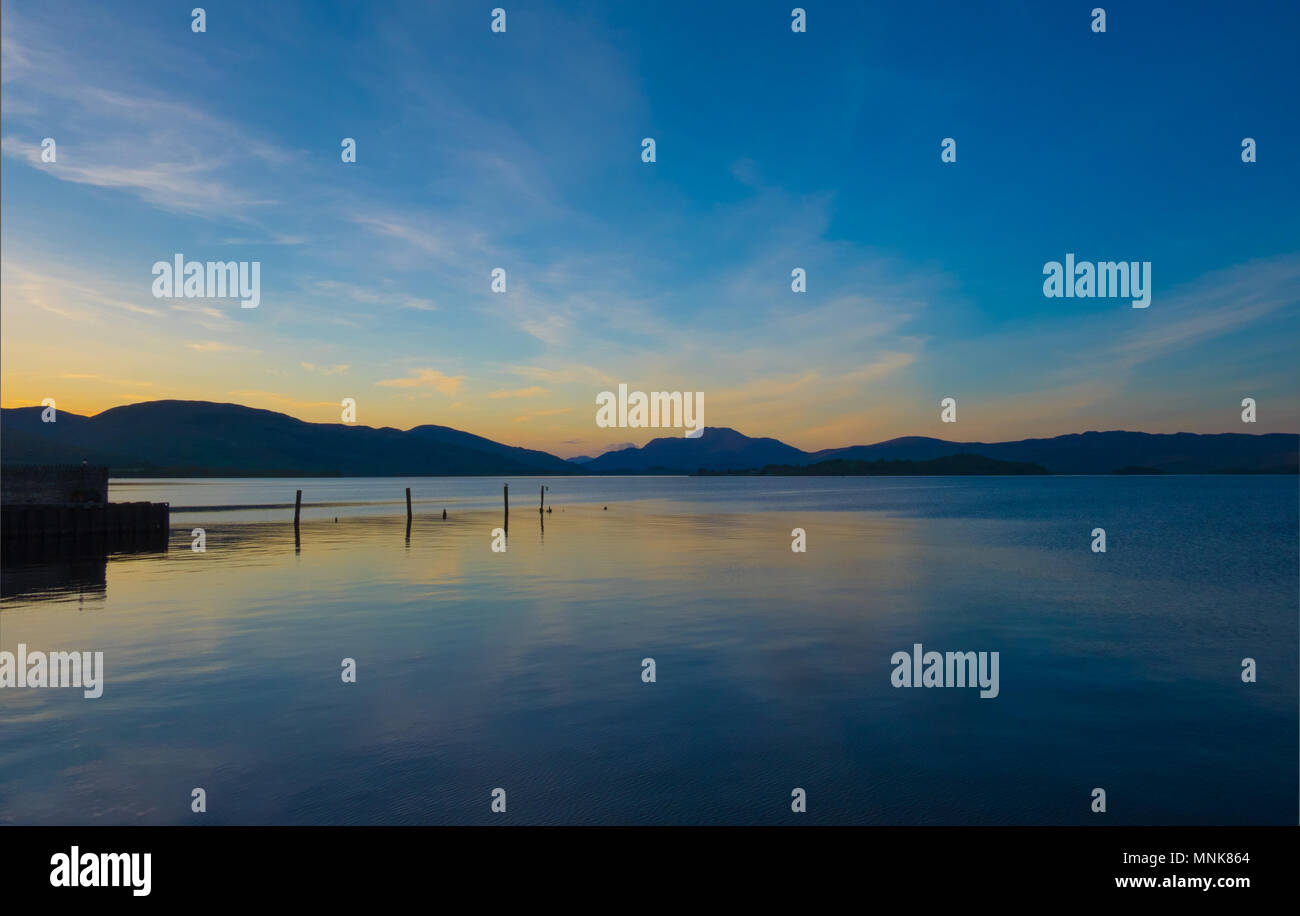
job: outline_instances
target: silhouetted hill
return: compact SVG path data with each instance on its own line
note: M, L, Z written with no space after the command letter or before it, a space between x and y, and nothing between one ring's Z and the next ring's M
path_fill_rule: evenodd
M608 452L584 463L566 461L548 453L510 446L443 426L425 425L408 430L304 422L283 414L231 404L169 400L118 407L89 418L61 411L56 423L41 423L41 407L0 409L0 455L6 463L107 464L115 476L211 476L340 475L344 476L632 474L692 474L698 471L748 471L776 466L805 467L829 461L868 463L899 461L923 462L963 455L1020 465L1038 465L1055 474L1166 473L1296 473L1300 438L1293 434L1155 434L1115 431L996 443L955 442L925 437L905 437L871 445L806 452L772 438L751 438L729 428L707 427L699 438L660 437L641 447ZM887 473L844 470L835 473Z
M575 466L547 453L512 447L445 427L423 426L404 432L396 429L336 424L308 423L283 414L231 404L169 400L118 407L88 418L60 410L54 423L41 423L41 407L0 410L0 455L6 463L88 463L108 465L115 476L146 475L333 475L356 476L478 475L546 475L575 473Z
M730 429L708 427L700 438L668 437L653 440L641 448L630 448L604 454L585 465L588 470L631 473L694 473L698 471L753 470L772 465L806 466L834 459L870 462L906 460L925 461L964 454L981 456L998 461L1040 465L1055 474L1112 474L1118 469L1142 468L1165 473L1296 473L1300 452L1300 437L1293 434L1154 434L1120 431L1073 434L1053 438L994 443L950 441L927 437L903 437L871 445L805 452L774 439L753 439Z
M1093 432L1048 438L995 443L949 441L923 437L906 437L871 445L819 451L810 457L815 461L837 458L869 461L908 458L922 460L962 453L977 454L998 460L1041 464L1055 474L1108 474L1122 468L1145 468L1168 473L1228 473L1276 471L1297 468L1300 438L1293 434L1155 434L1121 431Z
M769 464L806 462L807 453L772 438L751 438L729 428L706 427L699 438L687 438L683 436L657 438L639 448L629 448L603 454L584 465L588 471L610 473L691 473L699 469L714 470L756 468Z
M518 447L508 446L483 437L442 426L430 425L421 425L410 430L409 435L446 445L480 451L532 465L537 465L548 471L563 470L570 470L568 461L545 452Z
M1050 473L1038 464L999 461L972 454L960 454L918 461L908 459L872 461L833 459L808 465L768 465L758 471L729 472L746 476L885 476L1042 475ZM701 477L730 473L722 472L699 471Z

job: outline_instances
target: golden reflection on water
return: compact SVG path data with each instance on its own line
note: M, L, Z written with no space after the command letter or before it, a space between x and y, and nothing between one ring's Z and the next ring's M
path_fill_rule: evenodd
M905 517L870 511L740 511L664 499L559 505L539 518L535 504L512 511L505 554L490 549L502 513L483 509L417 513L408 536L403 505L378 516L305 514L296 548L292 523L228 512L176 513L168 551L14 564L5 556L0 649L104 651L105 695L89 702L72 690L4 690L1 699L0 822L187 822L189 789L200 784L221 801L208 823L459 823L487 821L484 787L509 783L520 822L780 822L793 784L820 785L808 819L860 823L1063 823L1083 817L1063 784L1085 784L1105 767L1118 795L1140 800L1132 819L1271 820L1280 798L1294 799L1294 586L1267 574L1276 565L1295 570L1294 526L1237 554L1236 516L1148 482L1124 483L1105 512L1130 514L1136 536L1102 559L1087 550L1087 520L1101 483L971 483L999 500L1011 492L1075 494L1075 503L1043 499L1017 516ZM1001 651L1004 689L995 701L956 691L893 690L889 656L920 641L928 648ZM1242 694L1223 685L1243 654L1286 676ZM1277 524L1269 490L1240 522ZM340 685L340 659L357 660L358 684ZM657 659L658 683L640 682L642 658ZM191 528L206 528L206 552L191 551ZM791 552L792 528L806 530L807 553ZM1187 798L1213 799L1218 809L1185 808ZM1115 756L1138 742L1144 755Z

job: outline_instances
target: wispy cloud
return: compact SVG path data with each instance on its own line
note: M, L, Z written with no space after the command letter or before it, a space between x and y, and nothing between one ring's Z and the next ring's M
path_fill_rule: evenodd
M455 394L459 389L466 377L462 375L454 376L449 376L437 370L429 368L412 369L407 377L383 380L376 382L377 385L396 388L417 388L430 387L442 393Z
M413 296L402 292L385 289L385 284L379 284L378 288L334 280L313 281L308 287L311 292L328 295L342 295L355 302L370 305L387 305L423 311L436 311L437 305L431 299Z
M190 342L185 345L188 349L200 352L250 352L247 347L215 341L198 341L196 342Z
M574 363L558 367L549 367L518 365L508 367L507 371L525 378L534 379L554 384L577 383L592 383L611 384L617 381L613 375L596 367Z
M162 209L205 218L252 219L252 211L274 202L272 196L255 191L237 175L240 165L256 161L264 167L289 164L296 156L234 122L209 113L202 104L161 95L156 85L139 82L108 55L100 55L84 45L74 50L67 45L64 25L23 11L15 16L11 5L4 11L5 103L43 112L46 120L62 126L55 134L57 161L41 162L40 136L24 137L11 131L0 140L0 152L59 180L124 191Z
M310 362L300 362L301 367L309 372L313 372L328 376L340 374L347 372L351 367L349 364L338 364L330 366L319 366Z
M234 245L272 245L297 246L306 244L308 240L306 236L300 235L287 235L271 233L263 237L258 238L246 237L230 237L221 239L221 244Z
M528 398L535 397L546 394L548 389L538 386L535 386L526 388L513 390L500 390L489 393L487 397L492 399L515 398Z
M482 232L462 225L438 224L430 216L410 217L392 214L378 215L357 215L352 217L353 222L370 232L387 239L399 241L438 262L461 267L495 251ZM486 273L483 282L487 283Z
M115 282L93 281L63 268L59 274L30 268L5 260L3 268L3 277L7 293L17 297L20 303L29 304L64 317L93 321L104 317L102 306L155 319L165 317L164 311L141 302L155 302L147 292L148 284L141 282L136 300L127 298L127 288ZM12 301L6 305L12 307L16 304Z
M1283 309L1300 305L1300 255L1286 256L1255 261L1212 272L1162 296L1157 304L1162 311L1163 320L1136 329L1114 346L1112 351L1128 369L1169 353L1229 334L1258 322Z
M216 180L216 173L228 162L224 159L193 156L186 159L137 164L109 160L112 152L101 147L92 147L78 161L78 147L65 141L57 163L41 162L39 144L8 136L0 140L0 153L26 162L55 179L133 192L148 202L160 207L200 216L218 215L245 217L248 210L274 202L249 195L237 186ZM138 153L131 151L123 155L138 157Z
M242 403L252 406L263 404L271 404L282 409L306 411L318 416L324 408L337 412L340 407L340 401L315 401L297 398L277 392L261 390L233 390L226 393L228 397L236 398Z

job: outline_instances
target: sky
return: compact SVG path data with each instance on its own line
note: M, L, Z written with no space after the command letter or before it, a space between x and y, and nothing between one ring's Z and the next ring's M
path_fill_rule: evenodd
M680 432L596 426L596 396L604 390L703 391L704 422L814 450L918 434L981 442L1107 429L1206 432L1300 432L1299 4L1288 2L1108 4L1105 33L1092 31L1094 2L805 3L807 32L791 31L793 3L279 2L206 2L206 32L191 30L194 3L6 1L0 31L0 406L55 403L76 414L165 397L230 402L338 423L342 398L354 398L358 424L404 428L432 422L569 457ZM190 260L259 261L262 302L154 297L152 266L180 253ZM1134 310L1127 298L1045 298L1043 266L1070 253L1080 261L1151 262L1151 306ZM1258 423L1241 423L1242 398L1257 400ZM957 399L957 423L940 422L940 401ZM504 3L506 31L492 32L492 7ZM956 140L956 162L941 162L942 139ZM792 269L805 269L807 292L791 291ZM506 270L506 293L490 290L493 269ZM342 162L342 139L356 140L356 162ZM1245 137L1256 140L1257 162L1241 161ZM44 138L56 140L56 162L41 161ZM645 137L655 139L655 162L641 160Z

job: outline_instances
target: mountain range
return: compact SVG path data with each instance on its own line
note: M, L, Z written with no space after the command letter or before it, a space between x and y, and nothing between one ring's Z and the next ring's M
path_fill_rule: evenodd
M42 407L0 409L0 457L7 463L87 463L108 465L115 476L286 476L293 475L394 476L554 475L575 473L575 466L549 453L509 446L443 426L425 425L405 431L356 425L309 423L279 413L232 404L168 400L116 407L89 418L60 410L54 423L41 422Z
M1300 436L1293 434L1156 434L1122 431L1090 432L1047 438L992 443L952 441L926 437L902 437L874 444L806 452L771 438L750 438L730 428L707 428L698 440L680 436L658 438L641 447L606 453L582 465L588 473L692 473L699 470L715 471L760 469L768 465L809 465L832 460L867 462L908 460L923 461L958 455L977 455L998 461L1040 465L1055 474L1104 474L1145 469L1170 473L1296 473L1300 452Z
M107 464L115 476L276 476L299 475L379 476L548 476L582 474L680 474L756 470L771 466L803 466L838 460L833 467L860 468L887 461L926 461L960 455L975 455L996 461L1038 465L1056 474L1102 474L1147 471L1171 473L1296 473L1300 441L1296 434L1154 434L1121 431L1093 432L1010 442L959 442L926 437L904 437L874 444L807 452L771 438L752 438L729 428L707 427L699 438L661 437L641 446L617 450L589 459L565 460L545 452L510 446L444 426L422 425L409 430L306 422L272 411L212 402L167 400L116 407L90 417L59 411L56 422L43 423L41 407L0 409L0 456L6 464Z

